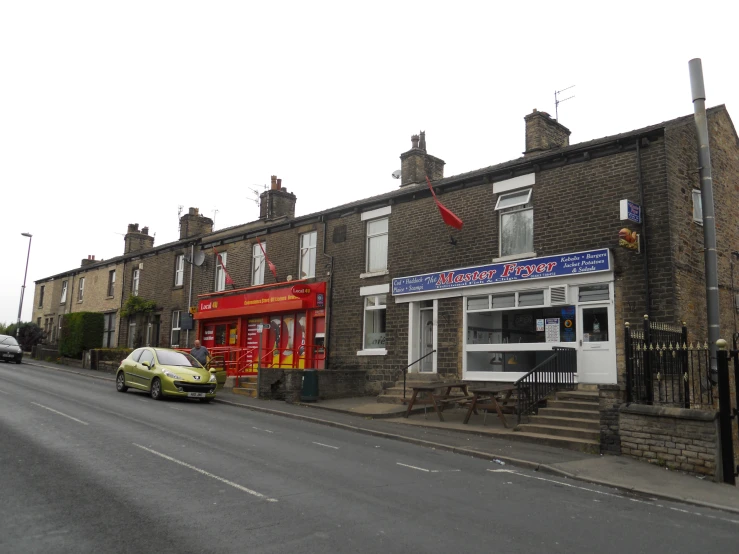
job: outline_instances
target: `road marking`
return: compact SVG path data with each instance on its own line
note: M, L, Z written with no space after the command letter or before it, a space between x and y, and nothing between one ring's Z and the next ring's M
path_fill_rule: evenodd
M339 450L339 447L329 445L321 443L315 442L312 443L321 446L330 448Z
M174 410L180 411L184 411L182 410L184 409L173 406L167 406L170 408Z
M8 395L11 393L5 392L7 391L0 390L0 393Z
M34 402L30 403L32 404L41 407L47 410L75 421L84 425L89 425L88 423L68 415L48 407Z
M432 470L428 469L397 462L397 466L398 465L425 472L432 473L453 472L457 472L461 471L460 469L438 470Z
M426 472L431 472L431 470L414 466L398 462L396 464L402 466L421 471Z
M278 502L278 499L270 498L263 494L247 488L219 476L213 474L189 464L141 445L134 443L132 444L137 447L172 462L183 466L198 472L204 475L215 479L256 497L263 499L269 502Z
M610 493L558 481L541 477L524 474L514 470L504 469L489 469L486 471L497 473L509 473L528 478L552 483L594 493L617 498L629 500L633 502L640 503L665 509L665 506L648 501L632 498L628 498L622 495ZM732 523L739 524L739 520L721 518L713 516L708 516L700 513L674 507L666 507L671 510L683 513L705 517L709 517Z
M273 431L267 430L265 429L261 429L256 427L252 427L253 429L269 433L273 433Z

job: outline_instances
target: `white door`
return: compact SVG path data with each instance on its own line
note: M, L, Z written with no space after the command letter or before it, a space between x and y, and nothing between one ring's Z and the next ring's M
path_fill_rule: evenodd
M419 337L420 341L419 348L420 356L427 356L419 362L419 373L434 373L433 362L434 355L430 354L434 348L434 334L433 307L420 308L420 324Z
M578 350L578 382L589 384L611 384L616 383L616 359L614 333L611 311L613 307L609 304L578 306L577 330Z

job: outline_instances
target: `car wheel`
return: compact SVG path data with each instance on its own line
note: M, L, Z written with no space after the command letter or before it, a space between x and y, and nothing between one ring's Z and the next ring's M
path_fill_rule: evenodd
M202 398L199 400L203 403L207 403L206 404L211 402L212 400L212 398Z
M17 364L21 364L22 362L22 360L16 360L16 361Z
M161 381L156 377L152 382L150 393L151 398L155 400L162 400L164 397L162 390Z
M125 383L125 376L124 371L119 371L116 378L116 388L118 392L125 392L129 389L128 388Z

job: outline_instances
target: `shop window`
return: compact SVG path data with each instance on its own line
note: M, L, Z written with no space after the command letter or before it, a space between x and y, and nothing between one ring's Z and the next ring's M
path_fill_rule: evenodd
M82 302L83 300L84 292L85 278L83 277L79 279L78 290L78 302Z
M170 342L171 347L175 347L179 346L180 342L181 318L181 312L178 310L172 312L172 322Z
M131 294L134 296L138 296L139 288L139 286L140 270L138 268L133 270L132 279L132 285Z
M523 292L519 293L518 298L518 306L522 307L531 306L537 306L544 305L544 293L543 289L538 291L528 292Z
M532 188L499 195L495 209L499 214L499 224L500 232L499 240L501 257L511 256L521 254L533 253L533 208L530 203L531 199Z
M300 266L299 271L300 278L311 278L315 277L316 252L317 232L313 231L314 232L305 233L300 235L300 258L299 262Z
M184 282L184 254L178 254L175 259L175 273L174 286L182 286Z
M515 306L515 293L503 295L492 295L492 309L510 308Z
M579 302L585 302L606 301L610 300L610 292L608 284L598 284L600 285L580 286L579 289Z
M702 225L703 223L702 202L702 198L700 189L693 189L692 192L693 214L693 221L698 224Z
M257 243L253 244L251 285L259 285L264 284L265 264L265 257L267 246L266 242L262 242L261 245Z
M63 304L66 302L67 290L68 280L67 282L66 280L62 282L62 287L60 303Z
M107 296L109 297L113 297L114 296L115 284L115 274L116 274L115 270L110 270L109 273L107 292Z
M227 267L227 252L221 252L216 256L215 261L216 266L215 269L215 290L216 292L225 290L226 284L226 272L224 268Z
M386 343L386 295L369 296L365 297L364 304L364 335L363 348L366 350L381 349L385 349Z
M490 308L489 301L489 296L485 296L475 297L471 297L467 299L467 310L487 310Z
M367 221L366 232L367 232L366 245L367 258L366 261L366 270L370 273L387 271L388 239L389 218L382 218Z

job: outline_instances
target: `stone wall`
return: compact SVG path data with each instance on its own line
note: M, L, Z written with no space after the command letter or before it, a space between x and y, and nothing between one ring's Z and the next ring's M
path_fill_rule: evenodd
M600 437L601 453L615 454L616 455L621 454L621 442L619 432L619 409L624 401L625 395L625 387L622 385L599 385Z
M362 370L319 370L318 375L318 384L319 400L363 396L367 395L366 383L367 379L367 372ZM287 369L261 368L259 383L259 398L278 400L284 400L288 402L299 402L302 390L303 376L303 370Z
M631 404L621 406L620 413L619 430L622 454L672 469L677 469L694 474L711 476L715 481L721 481L720 466L720 451L717 412Z

